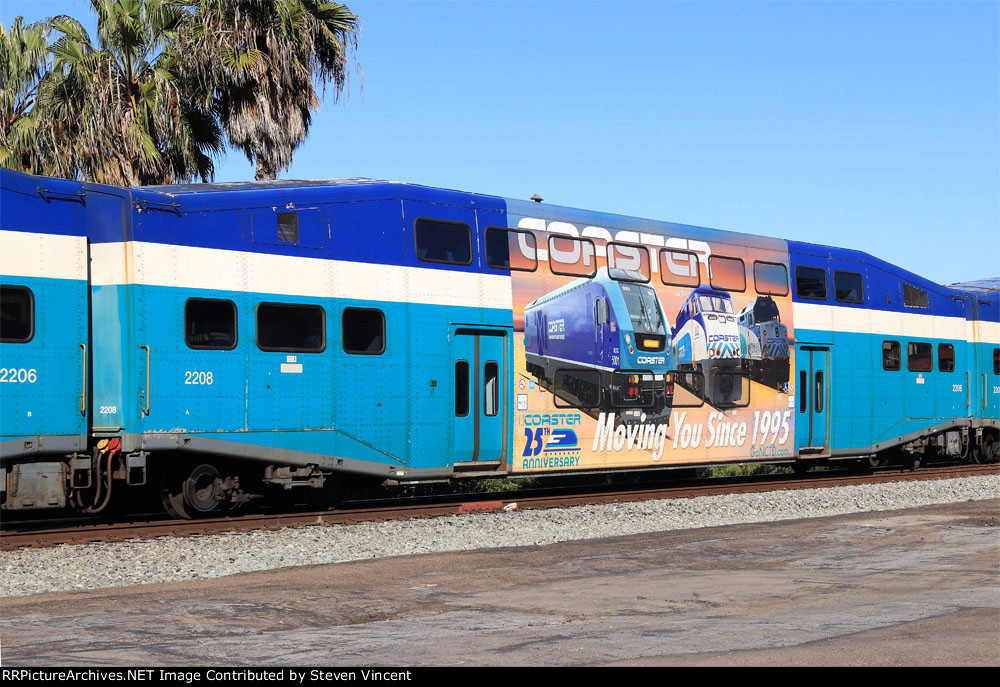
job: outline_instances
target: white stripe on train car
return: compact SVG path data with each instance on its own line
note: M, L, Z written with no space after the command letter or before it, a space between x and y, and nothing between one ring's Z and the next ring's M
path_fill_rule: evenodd
M818 304L793 303L793 324L796 330L808 330L831 331L903 337L910 339L925 338L968 340L974 327L963 317L947 317L914 312L902 312L843 307ZM979 342L1000 342L1000 323L980 321L974 325L980 332Z
M0 230L0 275L7 277L45 278L87 280L87 242L86 237L4 230Z
M312 297L437 304L451 306L482 307L513 310L512 283L509 275L473 273L444 269L365 263L141 242L93 244L92 251L94 263L92 278L94 285L139 284L143 285ZM131 274L126 272L126 262L132 265Z

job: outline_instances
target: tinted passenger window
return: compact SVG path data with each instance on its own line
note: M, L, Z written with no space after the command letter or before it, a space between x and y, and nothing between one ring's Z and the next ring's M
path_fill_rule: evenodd
M342 343L344 351L351 354L360 354L377 355L383 353L385 349L385 320L383 312L377 309L345 308L342 314Z
M325 312L321 306L262 303L257 307L257 345L261 350L275 351L322 352L325 348Z
M929 302L927 292L916 287L904 283L904 305L910 307L929 308Z
M469 413L469 365L467 361L461 360L455 362L455 416L467 416Z
M472 261L472 249L471 230L468 224L462 223L423 219L418 219L415 223L416 248L418 257L421 261L465 265L469 265Z
M741 259L715 255L711 255L709 259L710 285L716 288L729 291L742 292L746 290L746 277L744 264Z
M1000 375L1000 348L995 348L993 351L993 368L994 374Z
M548 243L550 269L553 273L568 276L593 277L597 272L596 253L594 244L590 239L572 237L554 234L549 234Z
M184 321L185 341L188 347L195 349L205 349L228 350L235 348L237 341L237 311L235 303L228 300L202 299L190 299L185 302Z
M754 274L755 288L758 294L764 295L783 296L788 295L788 280L787 269L784 264L759 261L754 261Z
M882 348L883 370L896 371L901 369L901 344L897 341L883 341Z
M863 279L861 275L856 273L836 271L834 275L835 281L835 292L836 300L841 302L860 303L864 302L863 289Z
M659 252L659 270L662 284L695 288L701 284L699 261L697 254L687 251L664 248Z
M800 266L796 268L796 290L800 298L823 300L827 299L827 292L826 275L825 270L816 268Z
M34 303L32 291L26 287L18 286L0 286L0 341L7 343L25 343L33 339L34 329Z
M282 242L298 243L299 239L298 212L277 212L278 236L278 240Z
M488 361L484 368L484 414L487 416L495 416L498 414L499 402L499 371L498 364L493 361Z
M931 343L917 342L909 342L907 347L908 365L908 370L913 371L931 371L933 366L933 349Z
M521 271L536 271L537 265L536 238L531 232L526 231L488 227L485 233L485 240L486 258L488 266L497 269Z
M940 371L951 372L955 370L955 359L954 346L950 344L938 344L938 366Z

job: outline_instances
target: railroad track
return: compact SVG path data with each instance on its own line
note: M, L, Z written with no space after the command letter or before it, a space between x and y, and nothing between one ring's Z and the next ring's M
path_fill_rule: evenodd
M79 522L67 520L53 522L7 521L0 532L0 551L22 548L152 539L165 536L192 536L307 526L435 517L467 513L563 507L594 504L797 489L808 489L857 484L944 479L1000 473L1000 464L984 465L935 466L918 469L884 468L868 475L838 471L814 472L804 476L782 474L735 478L715 478L622 486L548 488L496 493L448 495L344 502L335 510L259 513L192 520L171 520L155 517L117 522Z

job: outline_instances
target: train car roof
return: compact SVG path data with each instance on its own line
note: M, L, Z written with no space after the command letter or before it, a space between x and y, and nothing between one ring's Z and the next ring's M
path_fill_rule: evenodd
M1000 277L994 277L985 279L962 282L951 284L948 287L962 291L982 295L1000 292Z

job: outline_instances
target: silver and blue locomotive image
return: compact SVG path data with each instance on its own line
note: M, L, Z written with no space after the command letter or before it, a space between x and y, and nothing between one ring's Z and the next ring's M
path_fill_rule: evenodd
M527 370L542 383L551 385L555 397L576 407L614 412L626 423L645 422L659 425L669 421L673 392L671 337L662 306L654 289L640 281L640 274L622 269L602 267L593 278L578 279L531 302L525 307L524 342Z
M742 308L737 316L743 357L742 361L743 371L750 379L783 392L787 391L789 378L789 348L787 328L780 320L779 308L771 296L759 296Z
M679 380L691 389L695 394L714 406L730 406L739 404L744 399L741 371L742 346L736 317L729 292L701 285L692 291L678 313L673 331L674 353L678 370L689 373L680 376Z

